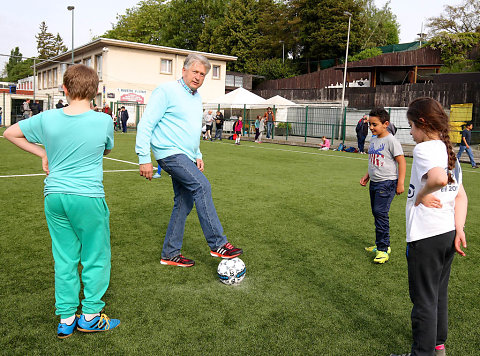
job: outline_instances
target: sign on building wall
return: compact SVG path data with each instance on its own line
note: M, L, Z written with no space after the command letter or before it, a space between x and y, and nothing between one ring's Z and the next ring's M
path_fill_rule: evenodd
M144 104L145 102L145 96L147 92L146 90L128 89L120 88L116 90L119 92L119 100L123 102L124 101L129 101L136 102L139 104Z

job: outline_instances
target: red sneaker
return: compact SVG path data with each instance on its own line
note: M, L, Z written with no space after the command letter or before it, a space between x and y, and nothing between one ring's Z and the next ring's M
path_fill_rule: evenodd
M189 267L194 266L195 263L194 260L189 259L184 257L184 256L180 254L176 256L169 259L163 258L160 260L161 264L166 265L170 265L184 267Z
M210 252L211 256L224 258L229 259L234 258L242 254L244 250L237 248L236 248L231 244L227 242L226 244L220 247L216 250L215 251L211 250Z

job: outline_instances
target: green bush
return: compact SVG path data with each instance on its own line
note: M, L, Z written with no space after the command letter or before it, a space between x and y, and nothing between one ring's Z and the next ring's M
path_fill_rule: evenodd
M286 128L284 129L288 128L289 131L292 130L292 125L289 123L283 122L279 122L276 127L279 128Z

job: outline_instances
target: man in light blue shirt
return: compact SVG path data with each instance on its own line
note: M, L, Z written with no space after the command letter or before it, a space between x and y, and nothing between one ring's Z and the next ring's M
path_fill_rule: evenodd
M182 245L186 218L195 204L201 226L210 249L210 254L215 257L232 258L239 256L243 251L228 243L213 203L210 183L203 173L204 165L199 147L202 122L202 101L198 91L211 67L207 58L202 55L192 53L186 57L182 71L182 78L176 81L162 84L154 90L137 129L136 150L140 165L140 174L151 181L153 174L153 167L151 161L150 150L152 150L155 158L162 169L171 175L174 193L174 205L164 241L161 259L161 264L185 267L194 266L194 261L185 257L180 253Z

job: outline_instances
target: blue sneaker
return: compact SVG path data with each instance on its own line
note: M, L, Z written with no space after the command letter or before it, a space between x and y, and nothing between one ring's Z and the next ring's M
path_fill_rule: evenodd
M75 316L75 318L71 325L67 325L66 323L60 323L58 324L57 333L57 337L61 339L64 339L70 337L73 333L77 325L78 317L79 316Z
M84 332L95 332L106 331L111 330L115 328L120 324L120 320L116 319L110 319L107 315L103 314L99 316L94 317L91 321L86 321L85 316L82 314L78 321L77 330Z

